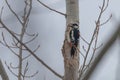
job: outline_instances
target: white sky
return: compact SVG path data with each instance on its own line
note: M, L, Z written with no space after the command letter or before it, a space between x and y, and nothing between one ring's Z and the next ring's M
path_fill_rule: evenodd
M65 24L65 19L64 17L49 10L43 7L34 1L33 5L33 9L30 21L32 22L29 25L29 32L39 33L39 38L37 39L35 43L30 44L29 47L33 49L38 43L41 45L40 50L35 54L39 55L42 60L43 60L54 69L58 72L63 75L64 71L63 60L61 52L61 50L64 38ZM80 0L80 27L81 35L88 41L90 41L91 35L93 32L95 25L95 21L97 18L99 11L99 5L101 5L102 1L103 0ZM115 47L111 48L109 52L108 50L109 56L108 54L102 63L101 61L101 66L98 67L98 69L90 80L115 80L116 74L116 69L118 62L117 62L119 57L118 56L118 47L119 45L116 41ZM119 20L120 16L120 10L119 6L120 0L110 0L109 6L102 19L102 21L107 19L111 13L112 14L114 18L107 24L101 28L100 32L99 43L97 44L103 43L104 45L104 43L111 32L114 28L116 23L115 24L115 20ZM44 79L42 78L46 77L46 80L60 80L60 79L56 77L50 72L40 64L37 63L35 59L30 58L30 59L32 62L32 68L35 69L30 71L40 70L39 71L40 76L35 76L37 77L33 79L35 80ZM11 54L9 50L0 45L0 52L1 50L0 58L4 61L8 61L8 63L13 62L17 63L15 56ZM63 0L41 0L50 6L65 13L65 1ZM4 19L9 26L10 24L10 28L15 30L16 32L17 30L18 29L13 27L17 25L19 25L15 23L15 19L8 10L8 9L5 8L4 13L5 16ZM23 6L21 6L23 2L19 0L16 0L16 4L14 1L8 0L13 6L17 13L20 15L22 14L22 10ZM2 5L6 6L3 3L4 0L0 0L0 7L1 9ZM11 80L16 80L12 75L8 72Z

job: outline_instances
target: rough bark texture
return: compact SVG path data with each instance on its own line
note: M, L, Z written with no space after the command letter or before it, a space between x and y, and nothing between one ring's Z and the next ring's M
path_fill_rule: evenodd
M78 79L78 75L79 61L79 52L77 49L77 53L76 51L74 58L73 57L72 58L70 54L71 48L68 42L67 37L69 34L68 35L69 29L69 25L70 27L71 23L75 23L79 24L79 13L78 2L79 4L78 0L66 0L66 13L67 15L66 20L66 24L67 28L66 26L65 38L62 51L64 59L64 68L65 70L64 75L64 79L62 80L77 80ZM76 48L78 49L80 48Z
M0 59L0 74L2 78L2 80L9 80L8 76L5 70L1 61Z

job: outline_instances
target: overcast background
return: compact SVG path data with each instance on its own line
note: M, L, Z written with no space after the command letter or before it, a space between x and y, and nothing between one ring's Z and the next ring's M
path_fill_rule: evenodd
M33 33L39 33L39 35L37 39L32 43L28 46L32 49L39 44L40 44L40 48L36 53L40 58L56 71L62 75L64 74L64 67L63 58L61 53L61 49L63 44L65 28L66 23L65 20L64 16L61 15L51 11L47 9L41 5L35 0L33 2L33 7L32 12L30 17L30 21L29 25L28 32ZM118 68L118 64L120 64L120 44L118 40L117 40L114 45L108 52L109 54L105 56L101 63L93 75L93 77L89 80L120 80L117 75L120 71ZM80 11L80 31L82 36L89 42L91 38L93 31L95 27L95 20L97 19L100 9L99 11L99 6L102 5L102 0L80 0L79 3L80 3L79 7ZM119 21L120 15L120 0L110 0L108 8L104 14L102 21L106 20L112 13L113 17L110 22L109 22L105 25L101 27L100 32L98 43L99 46L101 43L105 44L105 43L110 36L114 30L116 25ZM29 73L32 73L38 70L39 74L35 77L31 79L33 80L60 80L59 78L55 76L42 65L37 62L33 57L29 58L30 63L29 65L31 69L30 69ZM9 28L17 32L19 31L19 24L16 20L16 19L11 13L6 6L4 2L4 0L0 0L0 9L3 5L4 6L3 17L4 22L8 25L9 25ZM17 63L17 59L7 48L3 47L0 43L0 58L3 62L7 61L8 64L12 62L15 67ZM65 0L40 0L51 7L64 13L65 13ZM17 14L22 15L23 11L22 12L24 5L23 0L8 0L11 5L16 12ZM6 69L10 78L10 80L16 80L16 78L9 72L7 68ZM9 42L9 37L10 37L7 32L5 34ZM81 46L85 44L81 42ZM2 40L1 36L0 40Z

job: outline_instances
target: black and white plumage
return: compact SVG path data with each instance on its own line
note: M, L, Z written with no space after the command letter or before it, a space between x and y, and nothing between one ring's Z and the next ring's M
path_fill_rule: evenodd
M78 30L79 26L76 24L72 24L71 28L72 28L70 31L69 35L70 39L71 49L71 57L74 57L76 50L77 47L79 42L79 35L80 37L79 32L79 28Z

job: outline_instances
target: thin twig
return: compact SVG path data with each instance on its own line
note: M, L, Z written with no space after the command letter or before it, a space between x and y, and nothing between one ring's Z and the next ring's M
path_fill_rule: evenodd
M39 0L37 0L39 3L48 9L55 12L60 14L66 17L66 14L63 13L51 8Z
M94 48L92 55L92 58L91 56L90 60L88 64L88 68L89 67L92 61L96 51L97 43L98 39L99 29L100 26L99 25L97 32L96 31L96 36Z
M38 45L36 49L33 50L34 54L40 47L40 45Z
M86 41L80 34L81 39L87 44L89 45L88 41Z
M33 77L38 74L38 71L37 71L31 75L30 76L26 76L26 74L28 71L28 61L27 61L24 71L23 75L22 73L23 80L25 80L25 78L29 78Z
M25 1L26 5L24 9L24 16L23 16L23 21L25 22L23 23L23 27L27 27L27 25L29 20L29 17L32 9L32 0L29 0L29 3L27 1ZM28 12L27 12L27 6L29 6ZM29 4L30 3L30 4Z
M11 7L7 0L5 0L6 3L11 12L12 12L21 24L23 24L19 17Z
M18 57L20 56L16 53L16 52L11 49L12 48L14 47L9 46L4 37L4 34L2 32L2 36L4 43L1 43L8 48L12 53Z
M120 26L119 24L117 28L113 34L112 36L111 34L111 38L110 36L109 40L103 48L98 54L93 62L93 63L90 67L86 72L82 79L80 80L88 80L96 68L100 61L109 49L114 43L116 39L117 38L119 33L120 33Z
M33 77L38 74L38 71L33 74L34 75L27 76L21 75L24 76L25 78L29 78Z
M84 57L82 58L85 58L84 54L79 50L80 54Z
M108 22L109 22L112 17L112 13L109 18L104 22L99 25L102 26Z
M57 76L62 79L64 77L62 76L56 72L51 68L42 60L36 55L35 56L34 52L30 49L22 42L13 34L9 28L7 28L7 27L1 20L0 22L5 29L16 39L19 43L27 49L29 53L33 56L43 65L54 74Z
M97 46L99 47L93 48L93 50L96 49L96 50L101 48L103 45L102 43L101 45Z
M13 66L11 62L10 65L10 67L13 69L18 69L19 67L18 66L16 67Z
M90 42L87 51L86 51L86 56L85 55L84 62L83 62L83 67L82 66L81 73L79 74L79 80L82 75L83 71L84 68L86 63L86 60L87 60L88 54L91 48L92 44L94 40L95 39L95 45L94 46L95 49L97 45L97 39L98 39L99 27L100 27L100 19L101 19L102 15L107 8L108 7L108 2L109 2L109 0L107 1L107 4L105 8L105 0L103 0L103 4L102 7L99 7L100 8L100 12L97 21L96 21L96 26ZM92 59L96 51L96 49L94 50L91 58L89 64L91 63ZM105 23L106 24L108 21ZM95 38L96 38L96 39Z
M31 54L30 54L25 57L21 59L24 60L31 56Z
M11 48L16 48L18 47L11 46L7 44L6 46L5 42L0 41L1 44L6 47L7 46ZM3 37L2 36L2 38L3 38Z
M23 74L22 73L23 80L25 80L25 77L28 70L28 61L27 61Z
M35 33L31 34L26 31L25 33L26 35L31 36L31 37L37 35ZM37 32L37 34L38 34L38 33Z
M18 75L11 70L9 66L8 66L6 62L5 63L8 69L14 76L18 77Z
M38 34L36 35L30 40L24 43L25 44L27 44L35 40L38 36Z
M19 43L15 41L14 37L12 37L13 42L12 45L16 47L17 49L18 47L18 45Z
M107 2L106 7L105 5L103 10L104 12L107 8L109 4L109 0L107 0Z

